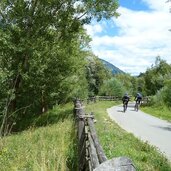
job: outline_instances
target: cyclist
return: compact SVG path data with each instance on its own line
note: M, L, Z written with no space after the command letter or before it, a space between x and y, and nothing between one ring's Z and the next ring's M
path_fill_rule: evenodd
M139 106L142 100L142 96L141 93L137 93L134 100L136 101L135 106L135 110L138 111L139 110Z
M129 93L125 93L123 97L122 98L123 104L123 108L125 104L126 106L126 108L124 108L124 111L126 111L128 104L128 103L130 99L129 95L127 94Z
M137 102L139 105L142 100L142 96L141 93L137 93L135 97L136 104Z

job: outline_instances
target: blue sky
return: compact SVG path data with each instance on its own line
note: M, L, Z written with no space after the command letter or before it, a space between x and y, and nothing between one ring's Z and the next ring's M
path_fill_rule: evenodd
M148 11L149 9L148 5L142 1L140 0L120 0L119 2L121 6L129 9L139 11L139 10Z
M145 72L147 68L151 67L155 60L156 56L160 56L169 63L171 63L171 32L167 30L171 29L171 13L169 13L169 4L164 0L120 0L120 6L118 11L121 15L117 18L113 18L107 21L103 19L100 23L94 22L90 25L85 26L87 32L92 38L91 47L94 54L101 58L110 62L124 71L133 75L137 75L141 72Z

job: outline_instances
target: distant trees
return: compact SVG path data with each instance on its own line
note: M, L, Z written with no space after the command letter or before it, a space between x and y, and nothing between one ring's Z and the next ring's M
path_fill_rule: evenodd
M88 84L89 97L90 96L98 95L98 94L102 85L104 81L105 80L111 78L111 74L110 71L108 71L100 60L101 59L99 59L91 53L88 53L86 59L87 62L86 67L86 77Z
M165 81L165 85L162 93L163 94L163 98L166 105L170 107L171 107L171 77L170 79Z
M155 64L150 67L152 68L148 68L146 72L140 75L139 79L141 79L143 83L144 93L145 91L146 95L151 96L153 97L151 103L154 105L166 105L170 107L171 107L171 98L170 100L171 94L170 90L171 88L171 65L166 62L166 61L162 59L158 56L156 59Z
M167 64L167 62L166 61L161 59L160 57L156 57L155 65L148 69L147 70L144 74L143 76L145 83L145 90L148 96L149 95L155 95L160 89L164 87L165 81L171 79L171 65Z
M105 81L104 82L102 86L101 87L100 91L100 95L115 96L117 96L122 97L126 90L125 89L125 88L121 82L117 79L113 77L114 78L109 79Z

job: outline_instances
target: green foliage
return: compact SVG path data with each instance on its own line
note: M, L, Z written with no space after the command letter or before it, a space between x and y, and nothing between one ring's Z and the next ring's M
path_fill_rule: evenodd
M100 95L115 96L117 96L122 97L126 90L125 90L123 85L119 80L115 78L111 78L111 79L104 81L104 82L100 90Z
M171 65L167 64L166 61L163 60L159 57L157 57L156 60L155 65L153 66L145 72L143 76L145 81L145 90L148 96L149 95L155 95L159 89L160 90L163 86L164 88L164 84L165 80L170 79L171 79L171 74L170 76L171 70Z
M104 18L107 19L112 18L110 17L114 16L118 17L119 15L116 11L118 7L118 0L105 0L107 1L101 0L88 0L84 1L78 1L81 2L78 6L77 11L80 13L79 16L80 17L84 16L84 18L82 18L82 22L84 22L88 23L94 18L98 21L99 21Z
M100 62L101 60L104 65L105 65L106 69L107 69L113 74L111 75L123 74L124 72L109 62L105 61L107 60L100 59Z
M157 95L151 96L150 97L150 104L148 105L156 106L160 105L158 106L164 106L163 94L163 90L165 89L163 89L159 90L156 94Z
M102 63L97 57L90 53L88 53L87 55L86 62L87 60L86 71L86 77L88 84L89 96L98 95L100 89L102 85L104 80L111 77L111 74L109 72Z
M153 106L154 107L158 107L165 108L167 105L167 107L171 107L171 90L170 92L171 86L171 81L170 83L171 77L171 65L167 63L167 62L163 60L158 56L159 57L156 57L155 65L153 65L143 74L141 74L139 78L143 80L141 81L144 81L144 89L145 95L152 96L149 105Z
M130 94L135 94L137 87L137 79L136 78L131 76L128 74L117 74L115 77L120 81L125 90L128 90L126 91Z
M171 107L171 79L168 80L167 81L166 79L164 88L163 93L163 99L166 105L170 107Z
M115 75L115 76L122 84L125 90L127 90L127 91L130 95L134 95L138 92L140 92L144 95L146 95L145 89L145 85L144 78L140 76L141 77L130 76L132 75L126 74L119 74Z
M2 0L0 3L0 58L0 82L4 84L0 85L0 111L3 115L3 120L4 124L0 132L3 131L8 124L12 125L16 117L24 118L26 114L41 113L52 107L55 104L65 103L75 96L81 91L84 97L88 94L85 67L85 49L88 49L89 38L85 33L82 25L89 23L92 19L96 18L98 21L104 18L108 19L113 16L118 16L116 10L118 6L117 1L109 0L105 1L99 0L96 1L92 0L85 1L65 0L62 1L56 0L41 1L25 0L20 1L16 0ZM101 84L100 76L97 76L97 87Z

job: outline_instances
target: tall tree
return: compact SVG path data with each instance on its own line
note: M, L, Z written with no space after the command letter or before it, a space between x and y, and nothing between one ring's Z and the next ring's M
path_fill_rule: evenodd
M117 96L122 97L126 90L122 83L117 79L113 77L114 78L109 79L105 81L104 82L102 86L101 85L100 94L102 95L113 96Z
M170 77L171 69L171 65L169 65L166 61L161 59L160 57L156 57L155 65L150 68L145 72L143 76L145 81L145 88L148 96L149 95L155 95L157 91L161 89L161 88L165 86L164 85L165 80L170 79L171 79Z
M106 69L104 65L95 55L90 52L88 54L87 52L86 62L87 60L86 69L86 77L88 84L89 96L91 96L98 95L100 88L102 85L104 81L105 80L111 78L111 76L110 72Z
M86 1L78 0L25 0L0 0L0 7L0 77L3 84L1 87L4 91L1 92L2 96L0 97L2 102L1 106L4 116L3 122L9 123L9 118L11 114L20 111L20 114L24 115L29 111L33 113L44 111L56 101L60 103L67 100L71 94L72 85L79 78L85 77L83 72L84 60L84 56L83 49L87 39L84 32L83 27L84 24L91 22L91 20L96 18L98 21L103 18L109 18L113 16L117 16L116 10L118 6L117 1L109 0L105 1L99 0L90 0ZM2 127L1 131L6 129ZM3 109L5 105L5 113Z

